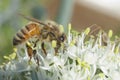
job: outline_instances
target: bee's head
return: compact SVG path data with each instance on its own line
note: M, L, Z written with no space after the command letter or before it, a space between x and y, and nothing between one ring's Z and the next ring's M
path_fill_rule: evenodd
M58 36L57 40L60 42L64 42L66 40L66 36L65 33L62 33L62 34Z
M49 30L49 35L53 41L54 40L55 40L59 43L61 43L65 41L66 40L66 36L64 32L65 31L61 31L60 27L61 26L56 23L57 22L51 21L46 21L46 23L49 27L50 32Z

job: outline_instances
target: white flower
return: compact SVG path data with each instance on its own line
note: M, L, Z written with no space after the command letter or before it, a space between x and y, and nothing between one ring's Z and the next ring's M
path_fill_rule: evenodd
M76 46L69 46L68 49L68 56L72 58L73 59L75 59L77 56L77 52L76 54L77 50L76 52L77 48Z
M112 71L110 74L110 75L112 79L113 80L119 80L120 78L120 71Z
M98 58L96 54L88 52L89 53L85 53L84 57L84 61L86 61L88 63L94 65L92 64L96 64Z
M82 32L79 36L75 34L71 33L69 30L67 40L65 44L66 48L62 47L60 48L57 56L54 55L55 52L53 47L48 46L51 48L47 49L47 56L43 55L41 48L42 47L39 47L35 48L37 53L36 54L31 60L31 64L29 64L29 57L26 50L27 49L23 47L24 50L19 49L17 53L18 59L19 60L13 60L6 64L5 65L5 70L4 68L0 69L0 72L5 72L1 74L0 75L0 76L4 76L7 77L3 79L8 79L10 75L11 80L16 79L20 79L31 80L31 78L34 80L77 80L118 80L120 76L120 52L119 47L120 45L118 46L112 41L108 41L108 45L104 46L103 44L102 46L102 36L100 33L99 35L97 38L97 39L92 38L88 38L88 39L85 37L89 36L88 33ZM38 58L40 64L39 66L36 62ZM17 72L15 73L17 76L12 75L11 72ZM71 25L69 25L70 27L69 29L71 30ZM3 78L0 77L2 80ZM26 53L26 54L22 54L25 53ZM29 71L29 76L28 74Z

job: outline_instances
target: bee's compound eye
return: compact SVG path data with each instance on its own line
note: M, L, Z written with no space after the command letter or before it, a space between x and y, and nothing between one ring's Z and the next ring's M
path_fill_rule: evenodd
M62 42L64 42L64 36L62 36L64 35L60 36L59 40Z

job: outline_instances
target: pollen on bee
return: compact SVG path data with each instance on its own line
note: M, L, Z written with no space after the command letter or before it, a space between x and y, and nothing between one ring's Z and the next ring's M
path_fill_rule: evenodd
M60 25L59 28L61 32L64 32L64 28L63 25Z
M30 42L27 41L26 43L28 46L32 46Z
M56 47L56 43L57 43L54 39L52 42L52 47L55 48Z

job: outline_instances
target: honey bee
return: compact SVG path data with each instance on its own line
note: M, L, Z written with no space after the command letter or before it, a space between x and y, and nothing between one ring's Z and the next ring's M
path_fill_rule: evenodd
M93 25L89 27L92 31L88 34L91 35L95 36L95 38L99 37L95 34L98 34L101 30L101 36L102 44L103 46L107 46L108 44L109 38L107 34L102 28L102 27L96 24L93 24Z
M94 24L89 27L91 30L89 34L90 35L96 36L96 34L98 34L101 29L102 31L102 27L96 24Z
M55 55L57 55L58 51L61 46L61 42L62 43L66 40L66 36L65 33L60 31L59 26L59 25L52 21L43 22L36 19L25 16L23 14L19 14L22 16L26 19L32 21L32 22L28 24L17 32L13 38L13 46L17 46L23 43L26 43L26 41L35 36L37 37L37 39L34 44L34 46L36 46L38 41L42 42L41 43L41 47L45 55L47 55L46 48L45 50L44 44L46 41L51 43L54 39L56 42L56 47L54 48L55 52ZM28 55L31 59L31 55L32 56L34 52L31 47L26 44L27 51L28 53Z

